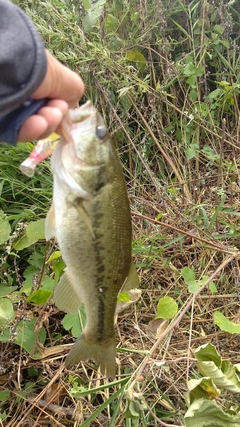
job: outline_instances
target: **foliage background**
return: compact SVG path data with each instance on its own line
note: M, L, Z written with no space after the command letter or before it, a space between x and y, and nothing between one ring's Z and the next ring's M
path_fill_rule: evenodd
M32 149L32 144L20 144L15 148L3 145L0 152L1 237L2 265L0 275L2 290L0 296L8 324L2 333L1 377L3 406L1 417L3 426L36 425L113 425L120 426L185 424L184 416L187 406L184 398L189 378L199 378L194 352L198 346L210 342L216 346L223 357L237 364L239 337L219 329L213 315L217 310L238 324L239 297L239 267L238 260L239 238L239 74L239 17L240 7L237 1L140 0L104 1L53 0L17 2L34 21L47 46L58 59L82 75L86 85L85 99L91 99L104 116L119 152L126 178L132 210L134 234L133 251L141 280L142 297L134 307L119 315L117 330L119 346L129 350L119 354L119 378L128 378L127 382L98 389L99 383L88 363L70 372L61 370L61 355L37 361L28 356L41 350L39 340L48 348L71 342L73 338L63 328L61 321L64 316L49 302L40 305L36 290L50 294L64 267L55 245L43 241L42 222L51 203L52 180L48 160L40 165L33 179L23 177L17 168ZM155 322L159 298L170 295L178 304L175 327L161 340L161 335L168 325ZM231 399L227 394L217 400L225 412L231 409ZM210 286L206 285L195 299L194 293L211 277ZM235 406L240 405L238 394L234 396ZM28 331L28 338L24 339L22 328ZM151 360L145 357L150 350ZM95 391L86 393L89 387Z

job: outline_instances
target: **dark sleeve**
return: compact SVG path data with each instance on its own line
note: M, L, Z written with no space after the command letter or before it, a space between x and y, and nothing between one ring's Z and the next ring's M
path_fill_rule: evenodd
M44 45L33 24L22 10L7 0L0 0L0 117L6 116L30 98L32 94L40 85L46 73L46 55Z

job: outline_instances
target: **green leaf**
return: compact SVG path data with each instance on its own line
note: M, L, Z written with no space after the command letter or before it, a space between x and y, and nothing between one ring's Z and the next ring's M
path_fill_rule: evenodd
M218 293L218 290L215 284L213 284L215 283L211 281L209 285L208 284L209 288L209 289L213 295Z
M192 158L196 158L197 154L199 150L199 145L195 143L191 144L190 145L185 151L185 153L187 160L191 160Z
M9 237L10 237L11 229L10 225L7 219L5 214L1 209L0 212L0 245L1 245L8 241Z
M147 62L144 56L136 49L131 49L126 52L126 58L130 61L136 62L139 68L140 73L141 72L144 72L146 68L147 64Z
M222 34L224 32L225 28L224 26L220 25L216 24L218 25L215 25L213 26L213 30L217 32L218 34Z
M0 393L0 402L6 402L10 397L10 391L8 390L1 390Z
M0 285L0 297L6 296L10 294L18 288L18 286L10 286Z
M41 327L41 329L35 332L35 328L37 319L32 319L28 320L23 320L18 323L16 330L17 335L14 341L15 343L23 348L32 356L36 358L41 357L40 353L38 352L37 345L38 341L39 343L44 344L46 337L46 332L44 327Z
M89 0L82 0L82 3L85 10L91 9L91 1Z
M120 293L117 298L117 301L120 302L130 302L130 299L129 292L122 292L124 293Z
M69 330L71 329L72 336L76 338L78 338L80 334L81 334L86 321L86 315L83 306L82 306L80 310L76 313L66 314L62 321L62 324L65 330Z
M13 309L13 305L11 300L8 298L0 298L0 328L2 329L5 324L10 320L11 320L15 317L15 313Z
M174 317L178 310L178 306L176 302L173 298L166 296L159 300L157 307L157 314L155 318L156 319L162 318L165 319L170 319Z
M195 273L193 269L192 271L192 269L188 267L185 267L181 269L181 274L187 284L190 282L195 281Z
M37 304L38 305L43 305L47 302L50 297L52 293L52 290L39 289L39 290L34 291L27 299L28 302Z
M204 377L202 378L189 380L188 385L189 392L185 394L185 398L189 407L193 402L194 400L202 398L207 399L214 399L220 396L220 391L214 383L212 379L208 377Z
M186 427L240 427L240 418L239 414L231 414L224 412L222 408L213 401L209 400L205 400L203 397L194 401L189 408L185 415L184 419Z
M46 239L45 238L45 219L42 219L29 223L25 231L25 234L23 235L18 239L14 242L13 246L15 250L21 250L30 246L40 240Z
M195 356L198 362L198 368L200 372L203 376L212 378L216 386L230 391L240 393L240 383L238 375L238 371L237 367L233 365L230 361L226 360L222 360L221 356L220 356L215 348L212 344L207 344L198 348L195 352Z
M86 32L90 32L92 29L96 24L100 17L102 13L103 7L107 0L99 0L92 4L91 3L91 8L87 10L87 13L83 19L82 24L83 22L83 27Z
M223 331L233 334L240 334L240 324L237 324L233 322L228 319L219 311L215 311L214 314L214 323Z

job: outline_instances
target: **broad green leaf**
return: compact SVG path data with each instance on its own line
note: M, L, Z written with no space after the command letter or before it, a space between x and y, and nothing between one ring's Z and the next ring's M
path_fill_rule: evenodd
M1 245L8 241L9 237L10 237L11 229L10 225L6 217L5 213L1 210L0 211L0 245Z
M37 346L38 343L44 344L46 337L46 332L44 327L37 331L34 330L36 325L37 319L31 319L29 320L23 320L18 323L16 330L17 335L13 342L25 349L31 356L36 358L40 357Z
M214 25L213 28L213 30L219 34L222 34L224 32L225 28L224 26L220 25L216 24L218 25Z
M18 239L14 242L13 246L15 250L21 250L30 246L40 240L46 239L45 238L45 219L42 219L29 223L25 231L25 234L23 235Z
M35 291L28 297L27 301L31 303L34 303L38 305L44 305L48 300L52 294L52 290L40 289Z
M43 279L41 288L45 290L52 291L54 290L55 285L55 281L48 276L45 276L44 281Z
M212 379L208 377L204 377L202 378L189 380L188 385L189 392L185 394L185 398L189 407L193 402L194 400L202 398L207 399L214 399L220 396L220 391L214 383Z
M156 319L162 318L165 319L171 319L174 317L178 310L178 306L176 302L173 298L166 296L159 300L157 307L157 314L155 318Z
M207 344L198 348L195 352L195 356L198 362L198 368L200 372L203 376L212 378L216 386L220 388L239 393L240 391L240 383L237 369L231 362L227 360L223 360L215 348L212 344Z
M214 314L214 323L223 331L233 334L240 334L240 324L235 323L226 318L220 311L215 311Z
M240 427L240 414L231 414L224 412L222 408L213 401L209 400L205 400L203 397L194 401L189 408L185 415L184 419L186 427Z
M140 72L144 72L146 68L147 64L147 62L144 56L136 49L131 49L126 52L126 58L130 61L136 62L139 68Z
M91 1L89 0L82 0L82 3L85 10L91 9Z
M195 273L193 269L192 271L192 269L188 267L185 267L181 269L181 275L182 275L184 279L187 284L190 282L195 281Z
M2 297L6 296L10 294L18 288L18 286L10 286L0 285L0 297Z
M10 397L10 390L0 390L0 402L6 402Z
M3 327L7 322L15 317L15 313L13 309L13 305L11 300L8 298L0 298L0 328L2 329Z

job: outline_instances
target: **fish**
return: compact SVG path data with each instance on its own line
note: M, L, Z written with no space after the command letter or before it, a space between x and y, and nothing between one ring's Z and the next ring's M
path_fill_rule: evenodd
M53 300L59 309L69 313L76 313L84 303L86 315L86 325L66 358L65 366L69 367L89 359L93 360L100 368L102 374L114 379L116 371L115 359L116 355L116 342L114 322L118 294L137 287L139 280L132 258L131 244L132 240L132 228L129 201L122 167L115 147L102 117L90 100L76 110L69 110L69 121L68 138L61 138L52 154L51 167L53 174L53 202L46 219L45 235L47 240L56 237L66 268L54 291Z

